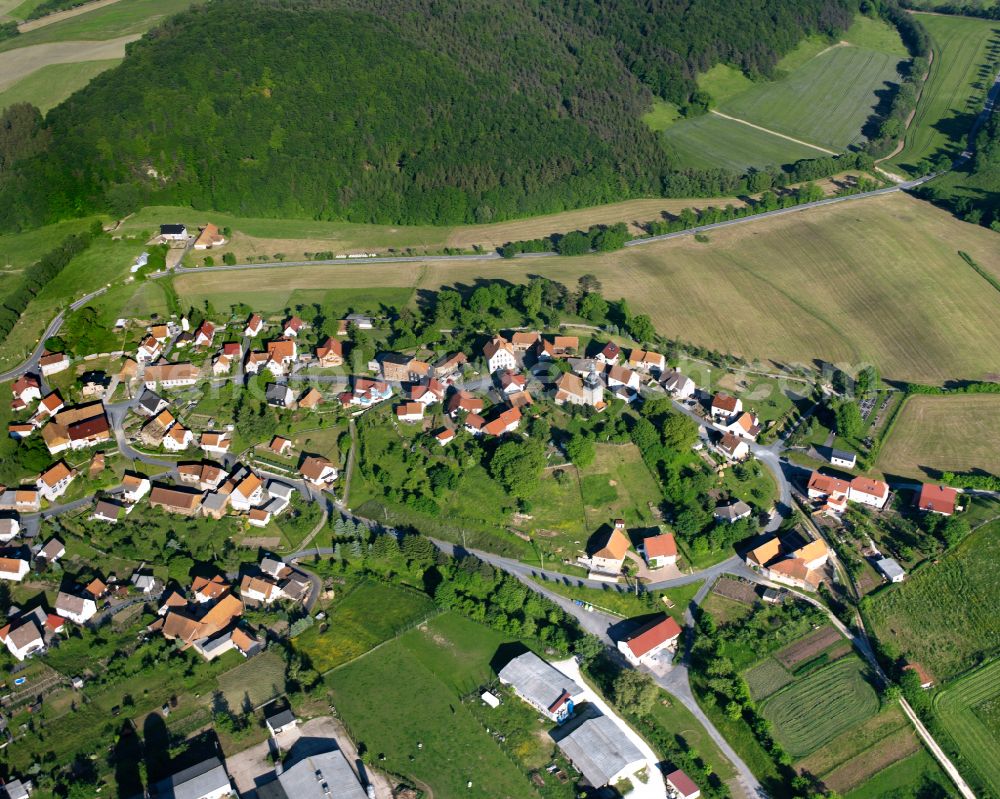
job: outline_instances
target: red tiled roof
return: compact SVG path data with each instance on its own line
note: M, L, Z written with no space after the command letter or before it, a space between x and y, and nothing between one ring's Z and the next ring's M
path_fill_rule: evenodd
M677 552L676 543L672 532L650 537L644 540L644 547L648 558L659 557L665 557L676 556Z
M637 658L641 657L650 651L678 637L681 633L681 629L677 622L671 617L666 617L659 621L655 621L641 630L626 642L628 647Z
M930 484L923 484L919 495L918 506L921 510L931 511L949 515L954 513L958 494L956 490L949 487Z

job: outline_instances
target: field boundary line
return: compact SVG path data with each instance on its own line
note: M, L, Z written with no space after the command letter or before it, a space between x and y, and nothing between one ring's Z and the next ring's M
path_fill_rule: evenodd
M840 155L840 153L778 132L755 124L745 120L725 114L714 109L711 109L710 113L725 119L739 123L758 130L819 151L834 156Z
M325 677L330 674L347 666L352 664L385 646L397 640L404 634L409 631L418 627L443 614L446 611L440 608L436 608L434 612L421 619L414 622L398 630L392 637L380 642L370 649L354 658L320 673L320 677Z

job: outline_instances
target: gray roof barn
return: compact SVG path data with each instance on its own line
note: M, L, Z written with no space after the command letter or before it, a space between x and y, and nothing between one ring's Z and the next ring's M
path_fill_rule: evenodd
M202 799L206 796L215 795L224 788L231 788L229 777L221 760L217 757L213 756L154 785L153 795L159 799Z
M875 562L876 567L889 581L899 581L905 577L905 571L901 565L893 558L883 558Z
M625 735L608 716L597 716L585 720L569 733L557 740L557 744L566 756L594 787L602 787L624 773L641 768L645 761L643 754Z
M278 777L277 783L287 799L364 799L367 795L350 765L340 750L335 750L324 753L305 757L284 770ZM271 788L270 796L281 797L273 782L266 787Z
M512 685L518 694L527 701L539 708L548 709L558 702L566 694L573 698L581 695L583 691L579 685L532 652L527 652L508 662L498 673L501 683Z

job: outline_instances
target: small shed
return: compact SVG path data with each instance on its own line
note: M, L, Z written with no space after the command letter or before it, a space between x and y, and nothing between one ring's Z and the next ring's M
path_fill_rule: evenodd
M276 735L286 730L291 729L297 726L297 719L290 709L285 709L266 717L266 723L268 728L272 735Z

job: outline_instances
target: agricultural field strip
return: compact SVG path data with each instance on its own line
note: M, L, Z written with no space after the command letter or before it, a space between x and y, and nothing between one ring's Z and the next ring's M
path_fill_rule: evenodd
M936 698L935 711L945 729L957 745L965 760L988 784L993 791L1000 792L1000 748L993 734L976 715L975 707L985 701L1000 696L1000 659L979 668L946 687Z

